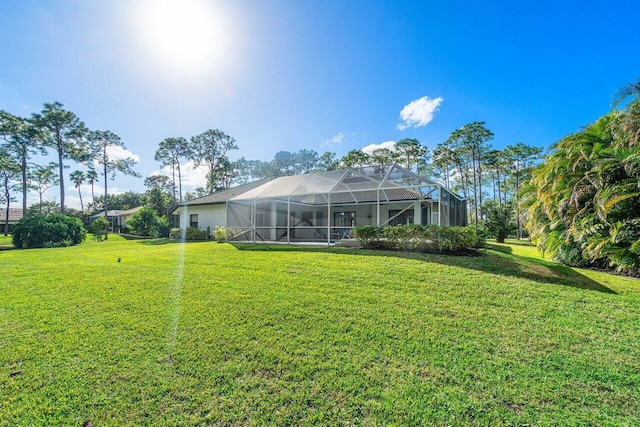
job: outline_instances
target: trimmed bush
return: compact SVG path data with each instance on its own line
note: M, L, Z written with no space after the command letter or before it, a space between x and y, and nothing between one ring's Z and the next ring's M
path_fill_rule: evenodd
M80 219L60 214L53 214L46 217L38 214L26 216L19 220L14 229L12 240L15 247L20 248L35 248L69 246L83 242L86 236L86 231L83 227Z
M186 240L205 240L209 237L208 236L207 232L194 227L187 227L186 232Z
M201 230L197 228L193 227L187 227L186 229L176 228L172 228L169 233L169 237L174 239L195 240L206 240L211 238L210 234L205 230Z
M355 237L359 239L363 248L376 249L398 250L420 252L451 253L463 253L472 248L477 248L484 245L484 238L480 237L471 229L464 227L451 227L423 226L411 224L409 225L387 226L378 227L370 226L357 227L354 231Z
M226 231L225 227L220 226L216 226L214 230L213 235L216 241L221 242L225 242L227 237Z

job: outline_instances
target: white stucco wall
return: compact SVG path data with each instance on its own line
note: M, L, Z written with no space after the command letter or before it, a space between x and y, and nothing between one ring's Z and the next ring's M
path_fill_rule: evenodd
M212 233L216 226L226 226L226 204L216 204L214 205L209 205L181 206L174 212L180 215L180 228L185 229L190 225L190 215L194 214L198 214L198 228L205 231L209 226Z

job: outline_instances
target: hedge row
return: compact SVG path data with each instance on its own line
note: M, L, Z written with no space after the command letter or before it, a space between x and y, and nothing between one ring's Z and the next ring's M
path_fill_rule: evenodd
M465 227L423 226L411 224L412 225L382 226L362 226L355 229L355 237L360 240L361 246L368 249L402 250L407 251L441 253L464 253L470 249L484 246L485 242L484 238L477 235L473 229Z

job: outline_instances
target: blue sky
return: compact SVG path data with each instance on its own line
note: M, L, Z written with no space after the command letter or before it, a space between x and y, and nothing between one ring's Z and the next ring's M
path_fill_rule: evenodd
M234 137L240 149L230 156L270 160L277 151L307 149L336 152L340 156L352 149L413 137L432 149L455 129L471 121L483 121L495 134L493 145L499 148L519 141L546 148L555 141L589 123L608 111L612 93L624 84L640 77L640 45L635 17L640 16L640 4L632 1L498 1L487 2L397 1L171 0L57 1L1 0L0 25L0 109L25 117L40 110L44 102L60 101L92 129L113 130L139 159L137 170L145 177L160 168L152 158L160 140L173 136L191 137L213 127ZM142 179L120 177L112 184L114 191L143 190ZM410 126L401 119L401 111L413 101L424 99L413 110L416 121ZM205 174L190 174L193 185Z

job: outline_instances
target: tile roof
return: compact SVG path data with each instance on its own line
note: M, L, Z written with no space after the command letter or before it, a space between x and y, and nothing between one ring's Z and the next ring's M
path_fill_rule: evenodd
M225 203L232 198L258 187L268 182L270 179L264 179L255 181L228 189L219 191L209 195L177 204L176 208L181 206L204 205Z

